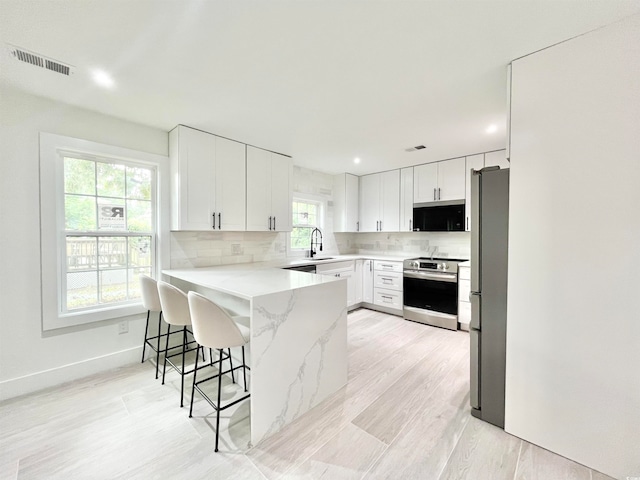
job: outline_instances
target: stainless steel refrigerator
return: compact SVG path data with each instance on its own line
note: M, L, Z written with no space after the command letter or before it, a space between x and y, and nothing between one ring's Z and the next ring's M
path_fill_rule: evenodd
M471 179L471 317L470 330L471 352L471 386L470 399L472 415L504 429L505 405L505 374L506 352L508 232L509 170L490 167L473 172Z

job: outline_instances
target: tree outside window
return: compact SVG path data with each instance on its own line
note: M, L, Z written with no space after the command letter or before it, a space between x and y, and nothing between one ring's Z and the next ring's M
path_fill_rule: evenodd
M130 303L140 300L139 274L151 275L153 271L155 251L155 231L153 194L155 187L155 170L149 167L65 155L63 160L64 178L64 230L66 246L63 250L64 259L63 284L61 303L63 312Z
M310 244L310 236L313 229L319 226L320 204L317 202L294 199L292 207L292 212L293 216L291 238L290 246L292 250L308 249Z

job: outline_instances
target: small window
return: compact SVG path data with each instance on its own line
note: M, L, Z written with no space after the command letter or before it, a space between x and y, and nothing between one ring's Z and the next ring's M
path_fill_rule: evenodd
M292 207L292 212L293 216L292 225L291 240L290 244L291 250L299 250L308 249L310 245L310 234L313 229L320 226L321 204L318 202L300 199L294 199Z

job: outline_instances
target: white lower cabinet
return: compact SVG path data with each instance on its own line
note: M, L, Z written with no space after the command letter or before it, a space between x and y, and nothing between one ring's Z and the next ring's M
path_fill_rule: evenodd
M469 331L469 327L471 319L471 305L469 300L470 286L470 266L460 266L458 273L458 315L459 329Z
M402 310L403 298L403 294L399 291L380 288L375 288L374 299L374 304L377 305L397 310Z
M391 310L393 313L402 314L403 302L402 262L390 261L374 261L373 270L373 304Z
M356 293L357 289L355 271L355 261L351 260L352 261L346 261L327 263L323 263L316 266L316 273L318 274L343 278L347 279L347 306L350 307L356 305Z
M362 281L362 301L368 303L373 304L374 274L374 260L363 260Z

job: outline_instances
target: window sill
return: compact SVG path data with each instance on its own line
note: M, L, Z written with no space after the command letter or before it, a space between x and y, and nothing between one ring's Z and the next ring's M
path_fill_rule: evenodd
M118 306L107 308L102 308L99 310L85 311L74 313L52 315L48 317L45 315L43 319L43 329L48 330L71 327L72 326L82 325L134 315L140 314L146 312L142 304L134 304L132 305Z

